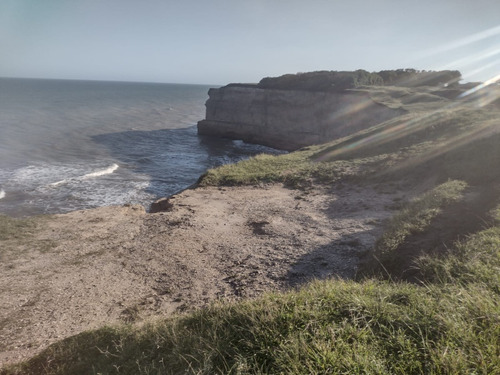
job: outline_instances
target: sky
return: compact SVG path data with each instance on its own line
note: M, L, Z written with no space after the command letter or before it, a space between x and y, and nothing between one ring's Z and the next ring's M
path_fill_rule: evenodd
M465 81L485 81L500 74L500 0L230 0L0 0L0 77L54 78L179 83L222 85L233 82L257 82L264 77L319 70L349 70L364 69L370 71L404 68L432 70L448 69L461 71Z

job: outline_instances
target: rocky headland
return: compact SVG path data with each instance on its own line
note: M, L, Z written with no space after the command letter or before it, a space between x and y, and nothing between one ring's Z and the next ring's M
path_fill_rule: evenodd
M250 85L229 85L218 89L209 89L209 98L206 104L206 118L198 123L198 134L219 136L242 140L246 142L266 145L270 147L292 151L310 145L323 143L352 134L403 114L404 110L391 108L373 100L368 92L361 91L327 92L266 89Z
M206 118L198 123L198 134L226 137L290 151L306 146L323 143L346 136L371 127L406 113L401 107L392 107L375 98L370 90L366 90L366 86L388 84L417 87L427 85L438 87L454 86L460 73L447 71L422 73L411 70L391 71L383 71L377 74L360 70L353 72L330 72L326 71L307 73L262 79L258 84L232 84L208 91L209 98L206 103Z

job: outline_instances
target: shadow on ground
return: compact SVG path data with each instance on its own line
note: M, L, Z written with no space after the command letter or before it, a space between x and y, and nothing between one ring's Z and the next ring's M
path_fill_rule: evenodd
M350 279L355 277L360 259L371 251L377 239L382 234L384 222L395 213L400 206L402 201L407 199L411 196L407 191L396 185L389 188L386 184L347 184L343 187L339 184L331 192L333 199L321 210L327 218L327 224L318 233L324 233L332 239L329 243L317 247L301 257L292 265L287 275L287 282L289 286L296 287L313 279L341 278Z

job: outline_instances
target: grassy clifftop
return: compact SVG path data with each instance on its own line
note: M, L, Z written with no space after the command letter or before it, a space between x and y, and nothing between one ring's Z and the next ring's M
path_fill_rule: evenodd
M457 85L461 78L461 73L458 71L420 71L413 69L407 69L387 70L371 73L361 69L354 71L320 71L292 74L288 74L277 77L268 77L264 78L259 82L258 87L265 89L294 90L319 91L340 91L366 85L383 85L412 87L450 85Z
M307 189L314 184L333 188L337 183L370 184L407 188L427 182L428 189L411 201L404 202L367 258L358 280L332 280L312 282L299 290L280 294L268 294L255 300L229 304L220 303L181 317L157 320L141 326L122 325L86 332L59 342L25 363L2 370L0 374L306 374L500 374L500 129L500 109L493 104L495 97L476 96L474 101L446 99L447 92L425 89L376 87L367 89L376 100L407 109L408 114L346 138L279 156L261 155L234 165L228 165L209 171L200 178L199 185L230 185L283 183L293 188Z
M406 109L409 113L350 136L321 145L308 147L292 153L278 156L262 155L234 164L210 170L200 178L199 185L242 185L263 182L282 182L292 186L299 186L310 183L328 184L347 177L365 181L377 179L398 180L406 178L420 180L435 174L443 181L449 178L457 178L472 182L483 183L499 179L500 170L496 167L500 160L500 132L498 122L500 107L492 105L480 106L481 101L449 100L443 97L448 90L399 88L395 87L372 87L358 90L368 91L376 101L395 107Z

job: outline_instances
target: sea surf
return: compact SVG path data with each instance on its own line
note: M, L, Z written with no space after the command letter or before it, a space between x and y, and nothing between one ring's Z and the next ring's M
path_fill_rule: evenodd
M236 141L197 136L196 122L204 118L208 86L166 84L53 80L0 78L0 213L16 216L59 213L108 205L140 204L147 208L157 198L170 195L193 184L205 170L222 164L234 162L262 152L279 153L266 147Z

